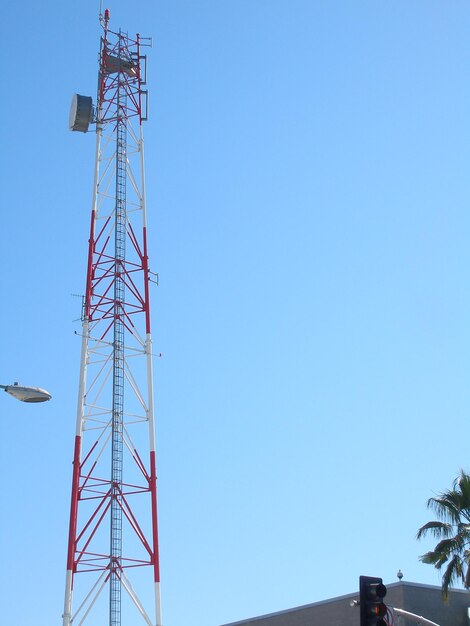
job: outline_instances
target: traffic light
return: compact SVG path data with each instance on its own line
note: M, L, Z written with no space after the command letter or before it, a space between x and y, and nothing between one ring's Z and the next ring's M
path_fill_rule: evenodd
M385 585L383 585L382 578L364 576L360 576L359 580L360 602L360 626L387 626L387 622L385 619L387 612L387 608L383 601L387 591Z

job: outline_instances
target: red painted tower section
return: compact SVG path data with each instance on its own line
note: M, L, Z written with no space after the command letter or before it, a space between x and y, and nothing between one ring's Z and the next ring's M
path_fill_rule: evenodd
M161 626L154 412L149 288L150 278L148 255L144 160L143 123L147 117L146 58L141 49L150 41L109 30L109 14L107 10L101 20L103 31L100 47L97 104L93 108L91 98L75 95L71 116L71 129L86 132L90 126L96 130L96 147L86 282L81 338L81 358L74 452L63 626L90 624Z

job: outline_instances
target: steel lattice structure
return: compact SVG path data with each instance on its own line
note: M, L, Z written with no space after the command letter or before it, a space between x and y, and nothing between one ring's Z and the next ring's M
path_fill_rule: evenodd
M72 130L87 130L88 122L96 124L96 149L85 297L82 320L82 341L72 487L63 626L107 623L111 626L142 623L152 626L161 626L153 386L149 291L150 275L148 261L143 139L142 122L147 118L146 57L141 50L150 41L109 30L109 14L107 10L101 20L103 31L100 48L97 105L92 109L91 98L77 97L90 102L90 110L76 114L87 117Z

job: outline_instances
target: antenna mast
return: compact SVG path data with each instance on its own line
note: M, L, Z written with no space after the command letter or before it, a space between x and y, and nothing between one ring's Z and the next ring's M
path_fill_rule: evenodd
M81 332L82 341L72 485L63 626L104 623L114 626L142 623L152 626L161 626L153 386L144 162L143 121L147 120L146 56L141 53L142 47L150 45L150 40L109 30L109 10L102 15L100 1L100 20L103 30L100 48L97 105L93 107L92 98L77 94L73 97L70 119L70 130L87 132L90 124L96 124L96 145L85 298Z

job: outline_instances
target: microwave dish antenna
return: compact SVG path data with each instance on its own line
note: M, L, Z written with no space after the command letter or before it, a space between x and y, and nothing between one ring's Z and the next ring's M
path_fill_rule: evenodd
M77 131L86 133L88 131L89 125L93 120L93 106L92 97L88 96L84 96L77 93L73 95L70 109L69 122L69 129L72 131Z

